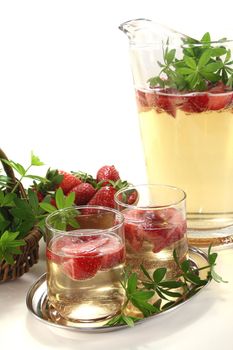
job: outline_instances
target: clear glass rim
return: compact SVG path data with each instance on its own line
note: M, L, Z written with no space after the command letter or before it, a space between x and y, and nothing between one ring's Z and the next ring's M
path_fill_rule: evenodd
M177 90L177 92L165 92L160 88L147 88L139 86L135 86L135 89L146 93L155 94L163 96L174 97L178 97L182 98L196 96L209 96L213 97L218 96L226 96L226 97L233 94L233 90L226 91L218 93L214 93L207 90L203 91L191 91L185 92Z
M82 205L78 206L68 207L66 208L57 210L47 216L45 222L46 228L52 232L61 234L65 236L66 235L68 236L73 235L78 236L89 235L91 236L95 234L102 234L111 232L115 231L120 228L123 224L124 222L124 218L123 214L119 211L115 209L108 207L103 206L87 205ZM84 209L91 209L102 210L102 211L107 213L108 212L114 213L119 221L117 224L109 228L105 229L92 229L95 230L91 233L81 233L82 229L81 228L79 233L79 229L76 229L68 231L60 230L53 227L49 222L49 220L60 213L65 211L76 210L81 210ZM82 214L85 215L89 215L91 216L93 214Z
M121 189L115 193L114 198L115 203L119 205L128 209L144 210L147 211L145 210L157 209L155 210L170 208L178 205L183 202L186 198L186 194L182 189L175 186L163 184L140 184L138 185L131 185L127 187L125 187ZM131 190L135 189L136 190L139 188L145 188L147 187L160 188L164 188L172 190L178 192L182 194L182 198L167 205L149 206L140 206L128 204L123 202L118 199L119 194L123 193L127 190Z
M149 32L157 30L161 31L165 30L169 31L171 35L177 34L184 38L189 38L193 39L192 37L182 33L178 32L164 24L158 22L147 18L136 18L125 21L120 24L118 28L124 33L128 35L130 39L130 44L139 48L144 48L152 46L155 44L160 44L164 40L157 39L150 42L146 42L144 45L142 42L138 43L137 42L134 37L134 34L139 31L146 30ZM224 38L217 40L212 40L208 42L203 43L199 42L187 44L181 44L180 39L173 37L171 40L177 44L172 46L188 48L189 47L200 47L207 44L216 45L220 45L233 43L233 38L228 39L224 37Z

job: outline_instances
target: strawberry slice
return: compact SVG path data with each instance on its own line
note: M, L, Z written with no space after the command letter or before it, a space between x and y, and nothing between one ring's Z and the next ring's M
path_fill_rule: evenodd
M200 94L196 94L188 96L185 96L183 105L182 105L181 109L186 112L191 113L199 113L208 110L209 97L207 93L202 93Z
M117 236L109 235L109 240L105 245L101 246L100 250L103 255L101 267L101 270L107 270L116 266L124 262L125 258L125 249L123 244Z
M140 90L136 90L136 99L138 107L139 110L143 110L144 108L149 106L148 103L145 92L144 92Z
M149 107L155 107L157 110L157 112L164 112L164 111L171 115L171 116L176 117L176 110L181 107L185 101L185 97L177 90L172 88L164 88L166 89L162 89L151 92L146 93L146 97L148 104Z
M125 226L125 238L128 243L135 252L137 252L141 250L143 243L143 236L140 231L139 229L139 225L134 223L127 223L126 221Z
M232 100L232 93L223 93L225 94L217 95L213 94L209 94L209 98L208 107L209 110L218 110L226 108L231 104Z
M209 98L208 109L211 110L218 110L226 108L231 104L233 96L233 92L231 91L225 86L223 82L219 82L216 86L213 87L208 90L209 94Z
M60 236L50 242L50 248L49 246L46 250L46 255L47 259L57 264L61 264L63 262L64 258L64 257L60 252L65 246L70 244L70 238L72 237L64 236Z
M52 243L49 249L47 249L47 258L51 260L55 263L60 265L64 273L69 277L75 280L81 280L89 278L94 277L97 272L101 267L102 257L98 249L107 242L108 242L108 238L97 235L93 237L86 235L77 237L73 236L62 236L55 239Z
M168 208L168 209L148 211L145 216L145 220L142 225L144 233L144 238L149 240L153 243L154 249L153 247L153 252L157 253L162 249L179 240L183 237L186 230L186 222L183 218L180 212L174 208Z
M164 111L166 112L174 117L176 116L176 101L175 96L167 95L163 95L158 93L158 92L155 92L151 93L146 93L146 97L148 104L149 107L156 107L158 112L162 112Z
M143 217L145 212L146 211L134 209L136 210L126 210L124 211L125 223L125 238L128 243L135 252L137 252L141 250L143 243L143 235L140 230L140 225L143 221Z
M94 277L99 270L109 269L119 264L124 262L125 254L124 246L120 239L116 236L110 235L93 235L83 234L83 237L79 232L79 237L69 236L58 237L51 245L50 249L47 249L46 255L48 259L61 266L62 270L66 275L74 280L85 280Z
M83 256L75 258L66 259L62 266L63 270L63 271L66 275L74 280L83 280L88 279L94 277L99 269L100 269L102 260L102 256L98 255L96 255L96 252L90 252Z

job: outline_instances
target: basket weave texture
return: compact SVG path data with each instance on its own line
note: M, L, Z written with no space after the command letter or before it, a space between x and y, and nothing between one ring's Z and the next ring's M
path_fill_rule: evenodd
M4 260L0 261L0 284L7 281L14 280L20 277L25 273L29 271L30 267L37 263L39 258L39 240L41 239L42 235L38 227L34 227L24 238L26 245L21 247L22 254L16 255L14 257L14 264L10 265ZM3 161L2 164L6 174L11 180L14 183L19 180L16 179L12 168L5 163ZM18 195L22 197L22 198L26 198L26 194L24 188L20 182L19 187ZM0 148L0 159L7 159L5 154Z

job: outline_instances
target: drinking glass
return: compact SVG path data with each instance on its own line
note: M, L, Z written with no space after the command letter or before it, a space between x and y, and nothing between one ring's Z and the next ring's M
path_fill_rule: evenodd
M115 195L116 208L124 215L125 221L126 259L126 264L131 266L132 270L141 274L140 264L141 264L152 274L155 269L159 267L167 267L167 278L172 277L177 271L177 266L174 260L173 254L175 249L177 257L180 262L187 258L188 252L188 247L186 231L186 219L185 200L186 196L183 190L167 185L151 184L146 185L129 186L118 191Z
M122 276L125 258L125 250L123 224L124 218L122 214L116 210L100 206L89 206L87 205L68 208L59 210L52 213L46 218L46 246L47 276L48 298L50 303L60 316L69 321L84 323L103 321L119 313L124 300L124 292L120 283Z

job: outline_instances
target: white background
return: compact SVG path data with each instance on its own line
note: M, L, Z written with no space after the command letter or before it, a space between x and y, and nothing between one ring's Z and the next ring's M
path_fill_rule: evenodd
M0 0L0 145L10 158L27 165L31 149L46 163L46 168L39 170L43 174L48 166L69 170L82 170L95 174L98 168L105 164L114 164L119 169L121 177L135 183L143 183L145 178L144 163L141 147L132 80L128 54L128 39L117 27L126 20L142 17L149 18L189 34L199 36L209 29L220 37L229 33L232 23L232 1L222 1L220 5L212 1L177 1L96 0L74 1L28 0L6 1Z
M200 36L208 30L215 33L216 37L228 36L233 38L232 14L233 6L232 0L219 2L211 0L194 1L164 0L115 0L55 1L47 0L7 1L0 0L0 145L10 158L27 165L31 149L46 163L46 167L40 170L44 172L49 166L67 170L81 170L90 172L94 175L98 168L105 164L114 164L119 170L122 178L137 184L145 181L144 163L141 147L132 80L128 55L128 40L118 29L118 25L127 20L141 17L150 18L193 36ZM232 350L233 301L232 276L232 249L222 251L220 255L218 271L225 279L230 280L228 284L212 284L183 308L160 319L146 323L131 330L100 335L68 334L55 334L47 327L27 313L25 302L26 293L30 286L45 270L43 255L45 249L41 249L40 263L33 267L30 271L17 281L0 285L0 337L1 349L10 349L21 348L26 350L57 349L84 349L141 350L158 349L162 350L209 349Z

